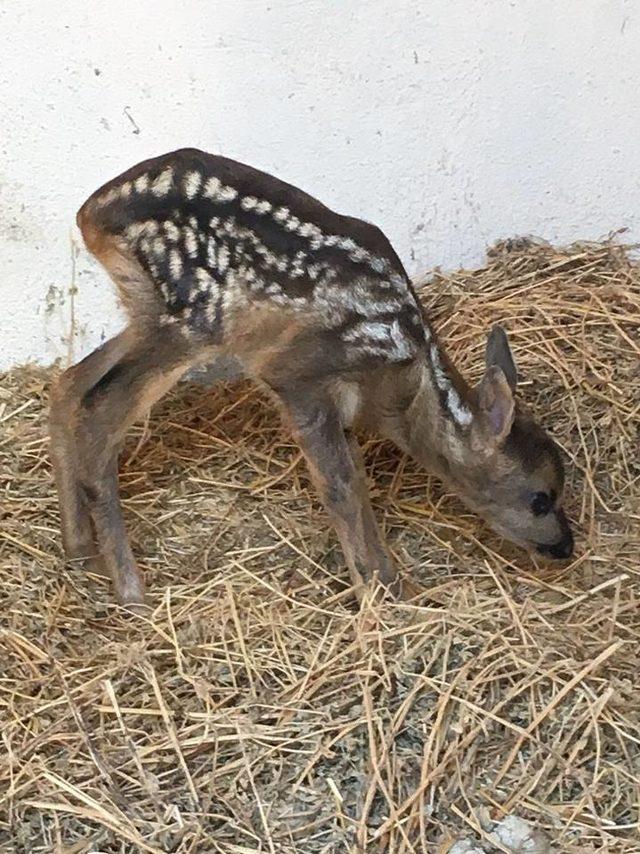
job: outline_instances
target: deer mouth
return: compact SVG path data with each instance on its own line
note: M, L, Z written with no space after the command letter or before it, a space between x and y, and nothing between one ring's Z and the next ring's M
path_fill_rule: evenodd
M574 539L570 530L560 540L552 544L536 544L536 550L542 555L561 560L570 558L572 556L574 547Z

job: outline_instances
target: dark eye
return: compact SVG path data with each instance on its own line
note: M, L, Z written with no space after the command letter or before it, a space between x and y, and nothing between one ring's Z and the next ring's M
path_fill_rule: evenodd
M531 509L534 515L539 516L545 515L549 513L552 507L552 497L543 492L535 493L531 502Z

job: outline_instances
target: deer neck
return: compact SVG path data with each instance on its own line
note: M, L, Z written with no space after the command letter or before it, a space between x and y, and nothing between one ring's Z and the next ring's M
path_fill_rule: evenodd
M416 362L389 381L385 390L386 404L379 409L384 412L382 431L406 453L428 470L446 480L455 479L456 470L466 465L472 454L470 429L473 419L473 392L439 345L433 339L426 352Z

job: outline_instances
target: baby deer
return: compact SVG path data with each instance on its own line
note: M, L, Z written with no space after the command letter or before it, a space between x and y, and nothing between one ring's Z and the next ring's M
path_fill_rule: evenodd
M125 330L61 375L51 394L51 452L59 495L64 545L68 559L98 560L111 577L119 602L136 604L144 601L144 585L128 542L118 494L118 450L128 427L195 365L234 358L275 396L308 464L311 476L335 527L356 589L373 578L393 587L397 573L379 533L368 496L363 465L351 428L361 424L394 441L400 448L444 480L501 535L523 546L559 559L571 556L573 537L562 509L563 468L558 447L515 400L516 370L504 330L495 326L488 338L485 375L475 389L468 386L450 362L432 330L400 260L382 232L370 223L337 214L296 188L251 167L191 148L140 163L94 192L76 216L87 247L115 281L130 321Z

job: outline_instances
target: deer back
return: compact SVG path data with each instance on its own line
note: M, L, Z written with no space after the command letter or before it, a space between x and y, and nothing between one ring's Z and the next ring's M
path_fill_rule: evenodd
M339 353L342 365L360 366L372 360L395 363L409 362L424 343L424 327L421 309L401 263L383 232L367 222L335 213L313 197L268 174L226 158L191 149L184 149L141 163L104 185L84 203L77 218L89 249L105 263L125 294L129 311L136 312L135 290L143 277L151 282L160 324L179 324L187 334L232 348L234 335L249 334L257 316L271 315L271 325L295 320L299 329L320 337L327 352ZM113 252L120 258L119 275L113 258Z

